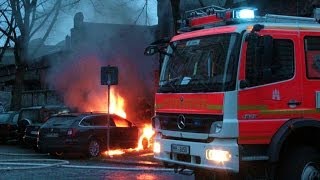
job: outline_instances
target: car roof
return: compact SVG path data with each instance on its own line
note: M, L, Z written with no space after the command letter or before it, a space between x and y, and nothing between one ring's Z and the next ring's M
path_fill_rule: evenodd
M78 117L82 119L83 118L91 116L105 116L109 115L107 113L93 112L80 112L76 113L63 113L54 115L54 117L67 117L69 116ZM123 118L115 114L110 114L110 117L114 117L127 120L128 119L124 118ZM131 121L128 120L130 123Z
M66 106L52 105L47 105L43 106L36 106L21 108L21 110L38 110L43 108L46 109L70 109Z
M8 111L1 113L2 114L17 114L19 112L17 111Z

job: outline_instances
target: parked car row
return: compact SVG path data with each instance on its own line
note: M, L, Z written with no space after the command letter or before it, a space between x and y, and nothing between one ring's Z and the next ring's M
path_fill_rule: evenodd
M16 139L20 141L20 142L24 142L25 138L28 142L29 140L26 134L26 129L30 126L34 126L39 128L51 115L56 114L68 112L70 111L68 107L62 106L56 106L51 105L47 106L37 106L33 107L23 108L19 111L12 111L0 113L0 140L4 142L8 140ZM30 141L36 146L36 140L37 136L35 138Z
M25 108L21 109L19 113L18 122L18 126L19 140L24 143L31 146L36 149L37 145L37 136L39 128L53 115L58 114L71 112L69 108L64 106L55 106L51 105L49 106L40 106Z

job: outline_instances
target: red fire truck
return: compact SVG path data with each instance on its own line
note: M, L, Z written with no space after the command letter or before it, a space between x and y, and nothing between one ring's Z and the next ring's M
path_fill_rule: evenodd
M196 178L226 177L227 174L240 175L242 171L251 176L262 176L268 179L320 179L320 28L319 19L290 16L274 15L256 16L257 10L253 8L224 9L216 6L211 6L186 12L186 19L181 22L187 26L181 29L180 33L170 40L165 52L154 44L148 47L145 52L148 56L161 51L164 55L158 89L155 97L155 115L152 119L153 128L157 132L154 141L154 157L181 172L184 168L193 170Z

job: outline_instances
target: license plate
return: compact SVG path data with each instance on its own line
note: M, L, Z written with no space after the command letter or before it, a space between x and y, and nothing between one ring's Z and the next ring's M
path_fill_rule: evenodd
M38 133L38 131L31 131L30 133L34 135L37 135Z
M60 135L57 133L50 133L45 136L47 137L58 137Z
M171 146L171 151L175 153L182 154L190 154L190 147L185 145L181 145L173 144Z

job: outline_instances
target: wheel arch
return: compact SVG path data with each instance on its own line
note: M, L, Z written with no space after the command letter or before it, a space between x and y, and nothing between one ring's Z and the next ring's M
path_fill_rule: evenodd
M317 137L320 138L320 122L319 120L311 119L293 119L288 121L283 125L282 125L272 138L269 146L268 151L269 161L272 163L277 162L280 158L281 153L291 146L293 145L304 144L309 144L313 146L320 146L316 141Z

